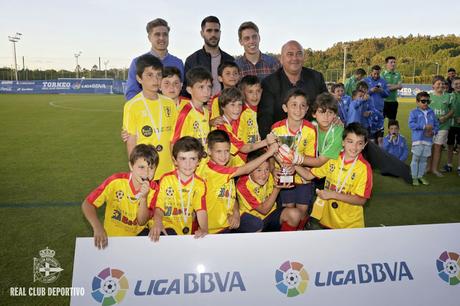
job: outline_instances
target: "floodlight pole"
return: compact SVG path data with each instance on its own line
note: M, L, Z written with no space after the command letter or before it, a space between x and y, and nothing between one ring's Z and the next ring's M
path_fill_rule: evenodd
M17 65L16 48L16 42L17 42L21 39L22 33L16 32L17 33L13 36L8 36L9 41L13 43L14 62L15 71L15 75L16 83L18 80L18 72Z
M76 60L76 78L79 78L79 69L80 69L78 61L79 56L82 54L82 51L78 51L80 52L74 54L74 56Z
M105 61L104 60L105 72L105 77L107 80L107 66L109 62L109 60Z

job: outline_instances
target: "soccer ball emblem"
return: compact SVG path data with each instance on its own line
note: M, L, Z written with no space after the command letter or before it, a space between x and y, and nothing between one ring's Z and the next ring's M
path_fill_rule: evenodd
M121 201L123 199L124 193L123 191L119 190L117 191L116 192L116 197L118 201Z
M174 193L174 191L172 187L168 187L166 190L166 195L170 197L172 197Z

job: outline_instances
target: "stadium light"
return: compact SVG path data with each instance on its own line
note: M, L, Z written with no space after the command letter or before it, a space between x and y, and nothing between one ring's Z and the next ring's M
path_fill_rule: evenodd
M16 49L16 42L17 42L21 39L22 33L16 32L17 33L13 35L15 36L8 36L9 41L13 43L14 62L15 71L15 75L16 83L18 80L18 71L17 66Z
M82 51L78 51L80 52L74 54L76 61L76 78L79 78L79 69L80 69L78 61L79 56L82 54Z
M346 44L344 44L343 47L344 52L343 65L343 69L342 82L345 83L346 75L346 65L347 53L347 49L348 45Z
M109 62L109 60L105 61L104 60L105 73L105 77L107 80L107 66Z

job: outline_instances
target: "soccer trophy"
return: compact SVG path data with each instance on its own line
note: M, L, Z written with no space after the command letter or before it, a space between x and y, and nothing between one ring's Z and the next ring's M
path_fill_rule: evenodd
M281 145L279 149L281 151L283 158L282 162L288 163L292 163L292 162L294 151L296 137L294 136L278 136L278 140ZM278 183L281 184L287 183L289 184L294 182L294 178L293 174L289 174L289 172L287 168L283 166L282 165L280 170L281 170Z

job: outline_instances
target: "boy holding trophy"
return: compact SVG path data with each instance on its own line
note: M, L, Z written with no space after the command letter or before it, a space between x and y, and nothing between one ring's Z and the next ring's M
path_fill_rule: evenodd
M315 157L317 142L317 137L316 130L312 123L304 119L309 107L306 94L300 89L294 88L288 92L282 106L283 110L287 113L287 118L273 124L271 132L277 136L280 146L279 152L275 157L277 161L275 167L281 171L278 184L285 184L294 183L294 187L290 189L281 190L280 197L282 205L286 207L295 207L300 210L302 218L300 223L298 229L303 229L308 220L308 206L312 203L313 189L311 181L303 179L299 174L292 174L294 165L304 166L304 156Z

